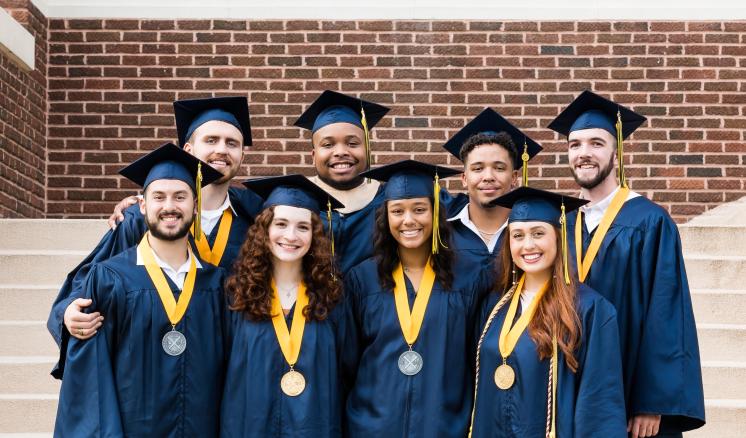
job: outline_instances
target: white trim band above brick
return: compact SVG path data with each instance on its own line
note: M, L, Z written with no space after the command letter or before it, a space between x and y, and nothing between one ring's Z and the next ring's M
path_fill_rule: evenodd
M530 2L518 0L376 0L367 5L344 0L321 0L314 2L306 0L276 0L269 2L253 0L163 0L156 2L144 0L33 0L34 4L49 18L121 18L164 19L294 19L332 20L355 19L425 19L448 20L470 19L487 20L604 20L608 19L625 20L734 20L746 18L746 5L740 0L711 0L707 2L700 0L621 0L617 1L599 0L537 0Z
M21 66L25 70L33 70L35 67L35 40L32 34L30 33L2 8L0 8L0 50L11 58Z

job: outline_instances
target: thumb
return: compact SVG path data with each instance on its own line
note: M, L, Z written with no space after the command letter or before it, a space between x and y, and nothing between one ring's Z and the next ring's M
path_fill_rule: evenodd
M91 299L87 299L79 298L75 300L75 304L82 308L90 306L92 304L92 300Z

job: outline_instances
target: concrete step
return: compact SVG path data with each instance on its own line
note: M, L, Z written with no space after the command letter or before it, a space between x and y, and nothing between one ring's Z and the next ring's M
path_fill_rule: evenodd
M686 225L727 226L739 225L746 227L746 217L744 214L746 211L746 195L738 200L723 204L700 215L689 221Z
M701 255L685 254L685 260L687 273L689 284L691 289L738 289L746 286L746 256L727 256Z
M698 338L700 350L700 356L703 361L717 361L740 362L746 358L746 325L730 324L720 324L698 323L697 328Z
M685 253L698 254L715 254L725 256L746 256L746 227L737 225L700 225L685 224L678 226L682 241L682 248Z
M741 399L746 397L746 362L729 362L703 361L702 366L702 371L705 397L712 399Z
M52 337L46 329L45 321L20 321L4 320L0 322L0 356L33 356L56 357L59 353L57 346Z
M746 290L697 289L699 290L693 290L691 294L694 312L697 323L746 324Z
M48 316L53 302L58 292L58 285L6 284L0 286L0 321L5 320L46 320Z
M707 424L702 428L684 434L684 438L741 438L746 437L746 399L732 400L708 399L705 401L706 407L706 418Z
M46 220L42 219L0 219L0 232L4 237L1 249L6 250L45 250L52 249L89 251L94 248L108 228L105 220L75 219Z
M51 434L54 429L54 423L56 414L58 394L51 394L28 395L8 394L0 394L0 431L3 433L38 433Z
M57 358L52 356L48 357L10 356L0 356L0 373L3 377L0 381L0 394L43 394L58 393L60 388L60 381L53 378L49 374Z
M0 284L6 285L11 284L48 284L61 285L69 271L79 264L90 251L55 251L44 250L22 251L10 251L0 250L0 264L3 268L0 272Z

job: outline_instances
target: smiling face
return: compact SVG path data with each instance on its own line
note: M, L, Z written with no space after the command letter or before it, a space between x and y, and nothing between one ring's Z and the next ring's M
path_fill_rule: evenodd
M424 244L430 246L433 226L433 212L430 199L426 197L416 198L397 200L392 200L387 202L387 216L390 232L400 247L411 249L416 249L421 248Z
M364 141L364 131L358 126L348 123L332 123L321 128L314 132L312 138L313 146L312 157L317 173L321 180L333 187L342 190L356 187L363 181L359 174L366 169L367 158Z
M228 123L216 120L211 120L199 126L194 132L189 140L184 146L185 151L206 162L212 167L223 175L215 184L222 184L228 182L239 173L243 157L243 137L240 130Z
M189 231L196 211L195 198L191 188L185 182L178 180L161 179L153 181L147 186L143 197L140 201L140 211L144 215L147 226L152 236L162 240L173 241L184 237Z
M616 140L610 133L603 129L597 128L572 131L568 137L568 160L574 179L579 186L585 189L592 189L601 184L610 178L617 178L611 173L614 168Z
M509 224L510 250L513 261L516 266L528 274L538 274L543 273L551 275L555 259L557 255L557 234L554 226L545 222L533 221L531 222L515 222Z
M288 262L293 262L300 261L306 254L310 248L312 240L312 214L310 210L306 209L282 205L274 206L272 221L269 226L268 232L270 251L275 261Z
M475 147L471 150L466 158L464 173L462 175L462 184L467 190L470 200L483 208L491 208L488 203L513 189L517 185L518 177L518 171L514 170L510 154L506 148L497 144L484 144Z

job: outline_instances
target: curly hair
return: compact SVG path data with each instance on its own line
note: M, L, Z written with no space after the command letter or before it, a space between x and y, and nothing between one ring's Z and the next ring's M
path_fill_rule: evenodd
M562 246L560 229L553 227L556 235L557 255L552 267L553 275L549 287L538 304L534 316L528 326L529 335L536 345L540 360L551 357L553 350L553 333L557 334L558 347L564 355L566 364L575 373L579 365L575 352L579 347L581 340L581 324L576 307L576 297L577 283L571 274L570 285L565 284L563 259L559 250ZM497 290L506 292L513 286L512 270L514 266L518 279L524 272L518 267L513 264L510 248L510 238L508 234L503 240L501 251L498 261L501 274L497 281Z
M248 230L247 237L233 266L233 272L226 281L225 286L226 293L232 298L231 310L243 312L246 318L253 321L261 321L271 319L272 297L271 283L273 262L269 239L269 228L274 216L274 208L270 207L261 212L256 218L254 223ZM320 321L326 319L333 308L342 298L342 283L333 276L332 259L329 239L325 236L320 218L316 212L312 212L311 218L312 228L312 238L311 247L302 260L303 279L309 301L302 313L308 321Z
M389 226L386 201L376 209L375 218L374 247L374 256L377 262L379 281L384 288L394 289L394 282L392 273L400 261L398 249L398 243L392 235ZM437 279L446 290L450 289L453 281L453 274L452 269L454 257L450 241L451 232L450 225L446 219L445 209L441 207L439 220L441 240L445 243L445 247L441 246L438 253L431 256L432 265ZM433 199L429 198L432 208Z
M471 136L465 141L460 150L459 157L462 162L466 163L469 154L478 146L489 144L495 144L500 146L507 150L511 159L514 170L520 168L522 163L520 154L510 135L503 131L495 133L478 133Z

